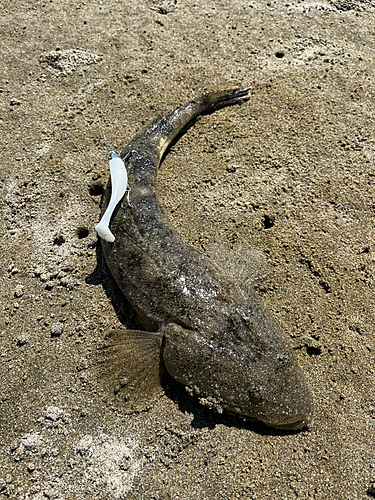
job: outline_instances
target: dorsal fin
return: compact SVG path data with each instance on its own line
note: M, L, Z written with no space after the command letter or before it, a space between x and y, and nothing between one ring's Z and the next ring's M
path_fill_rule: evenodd
M209 258L221 271L223 275L231 281L235 280L247 286L251 286L263 279L269 274L269 267L264 253L252 246L244 240L240 239L235 242L231 249L224 240L215 240L209 243L205 248L205 252Z

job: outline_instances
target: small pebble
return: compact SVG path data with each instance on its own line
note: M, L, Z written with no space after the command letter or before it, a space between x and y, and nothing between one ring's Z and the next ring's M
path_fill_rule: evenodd
M63 324L61 323L54 323L51 328L51 336L54 337L60 337L63 332Z
M93 437L90 435L85 435L78 443L76 447L76 453L77 453L83 456L88 453L93 444Z
M56 421L63 417L64 415L64 410L60 409L62 408L54 407L47 407L43 413L44 418L48 420L55 421Z
M24 292L24 287L21 285L17 285L17 286L14 291L14 297L19 298L23 296Z
M35 465L33 463L29 463L27 466L27 468L28 472L32 473L35 469Z
M64 287L68 286L69 284L69 278L68 278L64 276L64 277L59 278L59 284Z
M43 268L38 266L38 267L35 268L34 275L35 277L39 277L44 273L44 269Z
M58 497L57 491L52 488L48 488L44 490L43 493L44 496L51 500L52 500Z
M22 346L28 343L28 336L25 334L21 334L17 339L17 346Z
M33 453L37 453L40 452L44 445L44 443L42 439L39 434L35 433L30 433L22 437L20 447L22 446L24 449Z

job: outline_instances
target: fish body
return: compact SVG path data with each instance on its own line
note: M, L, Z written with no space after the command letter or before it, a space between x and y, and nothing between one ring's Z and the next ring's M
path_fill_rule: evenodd
M156 174L166 148L191 120L204 113L209 113L225 106L239 103L247 98L248 88L204 94L181 106L160 116L147 126L132 140L123 156L131 189L131 206L117 208L111 222L111 231L116 236L113 243L102 240L104 255L109 268L118 285L137 313L139 321L145 331L127 331L113 335L115 349L119 356L116 365L144 366L137 371L143 373L144 383L157 378L160 363L165 366L170 375L199 397L201 402L214 408L220 412L224 409L278 428L293 429L304 427L312 416L312 397L283 331L246 278L246 267L252 268L252 254L244 243L234 250L217 247L218 260L201 252L188 244L174 229L160 206L156 189ZM150 353L158 352L154 377L146 368L146 355L137 356L132 345ZM132 376L128 371L121 388L125 390ZM103 209L108 201L110 192L108 188ZM236 262L240 262L241 271L236 272ZM138 382L133 381L133 389Z

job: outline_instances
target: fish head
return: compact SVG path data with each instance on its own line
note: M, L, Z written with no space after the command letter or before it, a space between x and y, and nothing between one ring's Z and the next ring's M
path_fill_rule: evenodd
M293 353L276 322L270 317L271 326L278 331L257 336L256 340L251 339L252 335L243 335L241 340L234 341L223 336L209 338L200 332L189 330L175 324L168 325L165 332L165 344L163 356L167 370L174 378L185 385L189 391L197 395L201 402L220 412L224 409L239 416L260 421L269 426L281 429L294 430L305 427L312 417L313 405L311 394Z

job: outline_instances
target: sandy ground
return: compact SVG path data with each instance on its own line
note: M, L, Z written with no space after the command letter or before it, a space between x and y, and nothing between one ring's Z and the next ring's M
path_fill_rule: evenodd
M0 34L1 208L0 428L0 498L33 499L288 499L365 499L375 495L374 282L374 115L375 10L371 1L241 1L144 0L130 1L15 0L3 3ZM199 120L169 151L159 175L159 191L173 225L196 247L218 237L230 242L241 236L267 254L272 274L260 285L260 293L285 329L315 397L315 417L308 429L298 433L283 433L205 409L178 384L171 382L167 393L147 412L126 416L95 382L95 355L109 326L135 327L135 315L119 293L105 268L94 227L99 218L101 197L108 178L108 158L102 132L119 151L149 120L202 92L251 85L251 99L240 107L228 108Z

